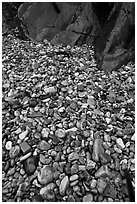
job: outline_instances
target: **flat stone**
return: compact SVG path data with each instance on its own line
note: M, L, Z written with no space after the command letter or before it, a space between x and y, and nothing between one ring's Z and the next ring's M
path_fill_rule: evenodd
M25 161L24 160L23 167L25 171L28 175L32 175L35 171L38 165L39 159L39 157L37 156L33 156L35 157L30 157L26 160Z
M106 165L102 166L101 166L95 174L96 179L97 178L104 177L109 177L111 174L109 170L108 171L108 166Z
M103 142L100 138L96 138L98 139L95 139L93 146L93 150L92 157L95 162L98 162L99 160L99 158L100 154L104 153Z
M46 184L53 181L54 172L52 167L51 167L47 165L43 166L43 167L40 171L39 173L38 171L38 180L40 183L45 185Z
M97 187L96 187L99 193L102 194L106 188L107 186L107 182L106 181L102 179L98 179L97 183Z
M71 175L76 174L78 173L79 169L79 165L75 163L75 164L72 165L70 170L71 174Z
M68 160L71 161L78 160L79 158L79 154L77 152L73 152L68 155Z
M19 156L20 152L20 148L17 144L16 146L14 146L10 149L9 156L11 158L15 158Z
M102 153L101 155L100 153L100 159L102 164L106 164L110 162L111 160L111 156L110 155L106 153Z
M91 194L87 194L89 195L85 195L83 198L83 202L92 202L93 200L93 195Z
M45 140L41 140L38 145L38 148L41 150L46 151L50 149L51 145L47 142Z
M5 146L6 150L11 150L12 146L12 141L7 141Z
M50 93L51 94L56 93L56 88L53 86L49 87L45 86L44 88L44 92L47 94Z
M52 201L53 201L53 200L55 196L54 189L56 186L56 184L52 182L52 183L47 184L46 186L40 189L40 194L44 200L46 199Z
M62 180L59 187L59 191L61 195L65 195L65 192L69 184L69 181L68 176L65 176Z
M62 139L63 138L67 135L66 134L65 130L61 129L57 129L55 133L55 134L57 137Z
M30 131L26 130L25 131L19 134L19 138L20 140L24 140L28 134L29 132Z
M109 197L113 199L116 199L117 197L117 192L113 185L109 184L111 185L108 185L103 194L104 196Z
M31 151L31 148L29 144L25 141L22 143L20 143L20 147L22 152L24 153L22 154L26 154Z
M122 149L126 148L125 147L123 140L121 138L117 138L116 141L117 146Z
M74 181L78 179L78 175L77 174L73 174L75 175L70 176L70 181Z

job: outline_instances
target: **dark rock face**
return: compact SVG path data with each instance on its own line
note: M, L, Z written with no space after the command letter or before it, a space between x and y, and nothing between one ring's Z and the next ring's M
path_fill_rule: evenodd
M67 44L74 45L80 40L81 42L86 40L89 36L91 33L94 37L99 30L99 26L97 22L97 19L92 9L92 4L90 3L80 3L82 2L74 3L54 3L48 2L50 3L41 2L43 3L33 3L30 5L27 4L29 3L25 3L19 8L18 15L22 20L24 25L26 25L25 27L26 33L28 33L29 38L30 38L36 41L43 41L45 38L53 44L61 44L63 43L67 45ZM92 37L90 40L91 44L93 42ZM96 23L96 28L94 25L95 21Z

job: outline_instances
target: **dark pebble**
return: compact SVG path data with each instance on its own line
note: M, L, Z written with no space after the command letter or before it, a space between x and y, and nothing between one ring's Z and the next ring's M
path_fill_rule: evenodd
M23 166L25 171L28 175L32 175L35 171L38 165L39 159L39 157L37 156L33 156L35 157L31 157L24 161Z
M32 199L32 202L44 202L44 200L41 195L34 195Z
M29 103L30 108L31 107L35 107L38 103L39 102L35 99L31 99Z
M7 172L9 170L10 166L10 161L6 161L5 164L4 171Z

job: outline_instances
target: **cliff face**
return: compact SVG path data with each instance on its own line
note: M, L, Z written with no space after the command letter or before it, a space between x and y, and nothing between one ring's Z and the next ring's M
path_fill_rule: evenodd
M111 71L119 68L123 65L134 59L135 31L135 2L67 2L27 2L21 4L18 10L18 13L15 20L8 24L12 25L17 25L21 33L25 34L30 40L37 42L43 42L46 38L52 45L61 44L70 45L72 46L85 44L94 45L96 53L96 57L97 61L99 67L107 71ZM3 19L7 17L3 15Z
M37 41L43 41L45 38L53 44L66 44L74 45L77 43L84 44L82 43L90 42L91 45L94 40L94 36L97 36L99 33L99 27L98 21L94 12L93 11L91 3L66 3L54 3L50 2L48 3L43 2L41 3L32 3L27 7L25 2L19 9L18 14L22 21L25 26L25 31L30 39Z

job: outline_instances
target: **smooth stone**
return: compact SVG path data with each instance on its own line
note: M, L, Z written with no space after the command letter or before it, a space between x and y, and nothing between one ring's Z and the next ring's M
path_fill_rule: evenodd
M68 160L71 161L78 160L79 158L79 154L77 152L73 152L68 155Z
M46 184L53 181L54 172L52 167L51 167L47 165L43 166L43 167L40 171L39 173L38 171L38 180L40 183L45 185Z
M56 184L54 183L50 183L48 184L44 187L40 189L40 194L44 200L47 199L47 200L51 200L52 201L55 197L54 189L56 186Z
M26 160L23 162L23 166L25 171L28 175L32 175L35 171L38 165L39 159L39 157L37 156L33 156L35 157L30 157Z
M11 168L10 168L7 173L8 176L10 176L14 174L16 169L15 168L15 167Z
M70 181L74 181L78 179L78 175L77 174L73 174L75 175L70 176Z
M20 143L20 147L24 155L25 154L26 154L30 152L31 150L31 148L29 144L25 141L22 143Z
M92 202L93 200L93 195L91 194L87 194L89 195L85 195L83 198L83 202Z
M99 160L99 158L100 154L104 153L103 142L100 138L96 138L98 139L95 139L93 146L93 150L92 157L95 162L98 162Z
M29 132L29 130L25 130L25 131L19 134L19 138L20 140L24 140L28 134Z
M60 138L62 139L63 138L66 136L66 132L62 129L58 129L55 131L55 135Z
M111 173L108 169L108 166L106 165L102 166L97 170L97 172L95 174L96 179L97 178L104 177L108 177L112 174Z
M73 181L70 183L71 188L72 187L77 185L79 181L77 180Z
M59 191L62 196L66 195L65 194L65 192L69 184L69 181L68 176L65 176L62 180L59 187Z
M117 138L116 141L116 145L117 143L118 148L124 149L125 147L123 140L121 138Z
M96 187L97 181L98 180L92 179L90 182L90 187L91 189Z
M45 140L41 140L38 145L38 148L41 150L46 151L50 149L51 145L47 142Z
M41 195L34 195L32 198L32 202L44 202L44 200Z
M12 141L7 141L5 146L6 150L11 150L12 146Z
M135 141L135 134L131 137L131 141Z
M20 152L20 148L17 144L16 146L14 146L10 149L9 156L11 158L15 158L19 156Z
M97 187L96 187L99 193L102 194L106 188L108 184L107 183L106 181L102 179L98 179L97 182Z

